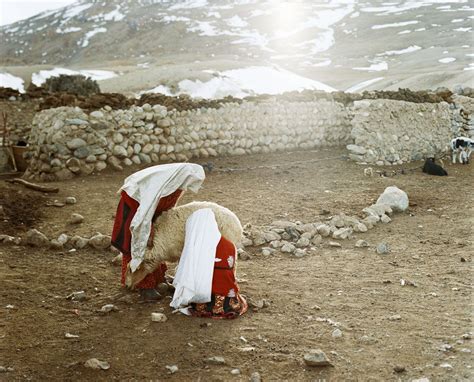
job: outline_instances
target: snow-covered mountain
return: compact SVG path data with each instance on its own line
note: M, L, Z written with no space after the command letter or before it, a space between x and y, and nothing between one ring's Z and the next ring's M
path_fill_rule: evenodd
M69 6L42 14L1 28L0 62L3 71L15 73L16 67L38 65L42 68L58 66L79 69L109 69L119 71L122 75L107 82L111 90L138 91L165 85L167 91L178 91L182 80L206 83L218 77L225 78L227 73L250 67L260 68L262 73L270 68L279 72L290 72L317 83L340 90L360 91L369 88L434 88L438 86L473 85L474 62L473 38L474 6L469 0L373 1L339 0L314 1L250 0L132 0L113 0L105 1L81 0Z

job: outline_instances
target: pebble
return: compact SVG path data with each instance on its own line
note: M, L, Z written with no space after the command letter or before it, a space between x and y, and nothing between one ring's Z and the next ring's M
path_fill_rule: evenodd
M343 334L341 330L337 328L332 332L332 337L335 338L341 338Z
M65 338L70 339L79 338L79 335L75 335L67 332L66 334L65 332Z
M241 373L240 369L236 368L237 369L233 369L229 372L233 375L240 375Z
M286 253L294 253L296 249L295 245L292 244L287 242L281 248L281 252Z
M166 322L168 319L166 315L162 313L151 313L151 320L154 322Z
M7 304L5 308L8 309L14 309L14 305L8 304L8 306Z
M176 365L168 365L164 366L169 370L170 374L173 374L177 372L178 370L178 366Z
M210 357L206 359L206 363L214 365L223 365L225 364L225 360L223 357L217 356L213 356L215 357Z
M36 247L49 246L50 243L48 238L42 233L36 229L31 229L33 230L29 230L26 234L26 244L32 246Z
M109 248L111 244L111 237L107 235L104 235L99 233L89 239L88 244L94 248L97 249L103 250Z
M315 350L310 350L310 352L304 355L304 361L306 365L313 367L325 366L329 366L333 365L331 363L323 351L319 349L313 349Z
M261 376L259 372L254 372L251 374L250 381L251 382L261 382L262 380Z
M393 321L397 321L401 320L401 317L398 313L397 315L393 315L388 317L388 320Z
M388 244L386 243L379 243L378 245L377 243L376 252L378 254L386 254L390 252L390 249Z
M330 248L331 247L341 248L343 246L340 243L332 241L330 241L329 244Z
M92 358L88 360L84 363L85 367L86 367L98 370L100 369L104 370L108 370L110 367L109 363L106 361L101 361L96 358Z
M405 372L406 370L407 369L403 366L398 365L394 367L394 372L399 373Z
M75 197L71 196L70 197L66 197L65 202L65 203L70 205L78 203L77 202L77 201Z
M83 291L76 291L78 292L74 292L67 296L66 298L71 300L74 301L82 301L86 300L86 293Z
M447 363L444 363L440 364L440 367L448 370L453 370L453 366L451 364Z
M84 217L81 215L77 213L73 213L70 218L69 223L72 224L79 224L83 222L84 221Z
M355 247L360 248L368 247L369 245L367 241L363 240L358 240L355 245Z
M107 313L113 311L118 311L118 309L115 305L111 304L106 304L101 307L100 311L103 312Z

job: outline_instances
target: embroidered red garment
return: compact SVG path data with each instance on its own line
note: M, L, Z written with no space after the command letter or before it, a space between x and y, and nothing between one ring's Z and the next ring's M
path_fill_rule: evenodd
M222 318L235 318L243 314L247 311L248 307L246 300L240 295L240 291L237 283L235 274L236 246L231 242L222 236L216 248L216 261L214 267L212 286L211 302L199 304L191 304L190 311L192 315L201 317Z
M128 264L131 260L130 245L131 247L131 239L130 224L138 208L139 204L136 200L128 196L126 192L122 191L115 219L111 241L113 246L122 252L122 272L121 283L125 286L125 276ZM136 287L140 289L150 289L156 287L157 284L164 282L164 278L167 267L165 263L161 263L156 270L145 277ZM160 199L153 218L153 222L163 212L168 210L175 206L183 190L178 189L173 193ZM151 234L153 237L154 231L152 224Z

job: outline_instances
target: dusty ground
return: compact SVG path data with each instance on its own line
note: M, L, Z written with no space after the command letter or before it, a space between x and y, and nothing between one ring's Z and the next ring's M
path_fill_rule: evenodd
M264 381L410 380L425 377L433 381L472 380L472 341L462 336L472 330L473 201L472 196L473 166L448 165L448 178L429 177L418 170L393 177L364 177L362 167L342 159L343 151L322 150L318 152L286 153L214 160L215 169L206 179L204 189L197 194L187 194L182 201L210 200L223 204L237 213L243 223L264 225L281 218L312 222L325 219L321 212L356 214L373 202L388 185L397 185L408 193L411 205L407 213L395 215L392 222L343 242L340 249L323 245L306 258L295 258L280 254L264 258L257 248L251 248L252 259L239 262L238 273L243 294L251 298L271 300L270 306L259 311L251 311L235 321L218 321L173 315L167 300L154 304L141 304L136 294L120 290L119 269L109 264L115 253L88 249L72 252L3 245L0 249L0 365L15 370L0 374L1 381L30 380L102 380L247 381L252 373L258 371ZM34 198L35 220L21 218L52 238L63 232L90 236L95 232L110 233L118 199L115 193L126 176L138 168L131 168L122 173L107 173L57 184L62 189L58 195ZM334 367L308 369L303 362L303 355L312 348L324 349ZM82 363L93 356L111 364L109 371L87 370ZM60 208L46 206L46 201L63 200L67 196L75 196L79 203ZM84 289L89 297L85 302L74 303L65 298L69 293ZM66 221L72 212L84 214L85 222L78 227L69 226ZM391 254L377 256L373 246L382 241L390 243ZM227 361L225 366L206 365L205 358L221 355ZM170 319L165 323L153 323L150 319L151 312L164 312ZM116 304L120 311L102 315L98 311L106 303ZM320 318L336 321L344 335L335 340L331 335L335 327ZM0 181L1 189L22 191L22 196L34 192ZM367 249L354 249L355 239L366 239L372 246ZM180 368L176 374L170 375L165 366L175 364ZM400 285L400 279L412 280L418 287ZM241 376L230 375L231 368L241 368ZM453 349L445 352L438 349L443 344L450 344ZM243 352L239 349L246 346L256 347L254 352ZM66 332L80 336L75 339L65 339ZM396 374L394 366L403 366L406 371ZM22 235L25 229L17 225L16 234ZM245 169L231 172L219 171L228 168ZM401 320L388 320L392 315L400 315Z

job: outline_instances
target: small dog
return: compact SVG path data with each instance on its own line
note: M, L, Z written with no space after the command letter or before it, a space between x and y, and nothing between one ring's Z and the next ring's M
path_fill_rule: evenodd
M448 174L446 170L442 167L439 165L435 163L435 158L431 157L426 159L422 170L423 172L431 175L442 176L447 176Z

